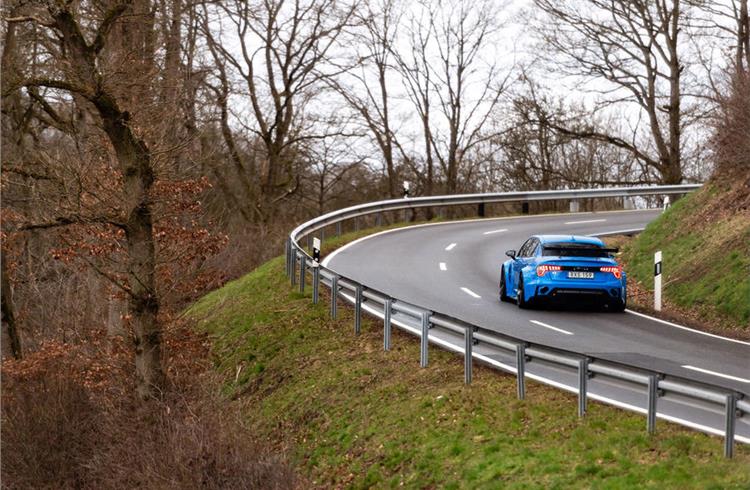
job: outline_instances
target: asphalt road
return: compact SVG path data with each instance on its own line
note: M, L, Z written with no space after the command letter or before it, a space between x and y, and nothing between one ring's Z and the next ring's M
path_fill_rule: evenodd
M324 264L340 274L401 299L435 311L453 316L482 327L536 343L552 346L688 379L717 385L750 395L750 343L721 338L652 319L631 312L615 313L586 310L521 310L511 303L501 303L498 299L498 284L500 268L508 249L518 249L527 237L534 234L597 234L642 228L658 215L658 211L625 211L619 212L535 216L481 220L413 227L385 232L352 243L328 256Z

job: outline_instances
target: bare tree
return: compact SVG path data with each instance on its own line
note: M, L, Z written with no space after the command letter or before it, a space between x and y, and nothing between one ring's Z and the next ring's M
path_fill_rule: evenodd
M469 3L461 0L450 2L428 3L412 17L410 29L410 53L398 55L399 64L409 96L422 123L427 169L428 191L432 192L433 154L445 178L445 192L452 193L458 192L460 171L466 163L465 157L473 148L491 135L482 131L507 87L510 69L503 75L495 60L482 57L494 41L494 36L499 26L497 5L491 2Z
M343 76L328 79L329 84L339 93L361 118L380 152L384 163L388 185L388 196L394 198L399 196L395 158L396 150L399 145L394 129L391 105L393 73L392 66L392 54L402 14L401 7L396 0L383 0L378 3L374 2L365 4L366 11L356 17L360 28L353 37L357 50L353 68L345 70L351 81L343 80Z
M282 0L264 0L256 2L235 0L216 4L217 23L227 22L234 31L234 42L239 43L239 53L229 49L230 41L223 28L207 37L210 48L228 64L241 79L255 122L251 129L261 140L265 148L265 157L257 170L258 192L255 208L259 219L266 220L271 216L273 205L293 193L297 187L293 153L294 145L304 140L324 136L319 134L304 134L298 131L304 107L320 88L321 81L332 75L323 72L322 65L333 49L342 30L350 23L354 10L354 5L341 6L336 0L296 0L292 5Z
M156 254L151 194L155 179L152 151L133 123L132 110L140 104L147 104L147 78L139 74L152 74L153 55L152 22L150 2L141 0L137 2L116 3L102 12L78 9L79 5L55 3L32 4L8 22L32 23L58 41L44 43L50 57L63 61L47 74L30 73L10 87L4 87L4 94L22 87L32 94L39 87L67 93L80 103L81 110L95 114L115 155L120 186L120 199L114 210L100 209L99 214L53 216L49 220L24 225L24 229L47 229L78 224L99 224L113 227L124 234L126 257L126 282L118 283L115 277L100 271L120 286L128 295L128 312L134 333L137 391L144 398L156 395L165 386L162 362L161 330L158 318L159 301L156 289ZM113 65L131 76L132 86L113 85ZM53 120L63 121L52 104L39 101ZM122 67L123 57L132 62ZM89 208L101 208L104 203Z
M641 0L583 0L570 3L562 3L549 0L534 0L535 4L545 15L536 28L550 54L547 58L553 70L559 74L579 76L599 84L600 89L591 89L601 96L598 109L624 102L636 104L648 130L649 138L646 144L638 142L638 126L630 136L594 131L575 131L563 126L553 128L570 136L599 140L628 151L658 172L660 181L666 184L679 183L683 180L682 141L681 136L685 125L682 75L686 61L680 58L680 42L682 29L687 15L680 0L652 2Z

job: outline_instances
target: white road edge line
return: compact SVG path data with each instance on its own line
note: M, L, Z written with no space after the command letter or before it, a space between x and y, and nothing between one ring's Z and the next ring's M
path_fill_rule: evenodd
M444 249L447 251L449 251L453 249L457 244L458 243L451 243Z
M339 253L354 245L367 239L390 233L430 226L449 225L459 223L500 220L549 217L554 215L533 215L525 217L514 216L508 217L472 219L450 222L427 223L382 231L374 234L365 236L351 242L333 251L325 257L321 265L327 268L330 261ZM681 325L670 322L648 315L628 309L625 309L627 313L643 317L672 327L694 332L694 333L744 345L750 346L750 342L730 338L697 330ZM609 213L633 213L655 211L655 209L647 209L645 210L626 210L612 211ZM561 213L556 216L563 215L579 214L580 213Z
M628 309L624 310L630 314L636 315L645 318L670 326L676 328L715 338L728 341L745 345L750 345L750 342L730 338L710 333L697 330L648 315L635 311Z
M707 433L723 437L724 431L676 417L657 412L657 417L663 420L669 421ZM614 406L642 414L647 414L646 409L608 397L589 392L588 397ZM526 377L572 393L578 393L578 387L570 386L527 371ZM516 368L512 366L475 352L472 357L510 373L517 374ZM464 353L463 348L428 334L428 340L450 351ZM392 323L402 329L419 337L421 331L396 319L392 319ZM383 319L384 315L382 309L376 309L366 304L362 304L363 310L378 318ZM735 441L750 444L750 438L735 434ZM354 298L345 293L341 293L350 303L354 303Z
M461 287L460 289L467 294L477 299L479 299L482 297L469 289L465 287Z
M484 232L483 235L488 235L508 231L508 229L497 229L499 230L495 230Z
M447 271L447 267L445 262L440 262L439 265L440 270L443 271Z
M568 225L577 224L595 223L598 222L605 222L608 220L604 219L596 219L592 220L587 220L575 221L565 222L564 224Z
M750 383L750 379L747 379L725 374L705 369L689 365L682 365L683 368L715 376L744 383Z
M568 335L574 335L573 333L557 327L534 320L529 320L530 322L543 327Z

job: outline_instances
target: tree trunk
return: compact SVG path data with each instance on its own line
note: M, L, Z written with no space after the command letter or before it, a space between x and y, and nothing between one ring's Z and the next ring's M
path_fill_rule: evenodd
M8 274L6 257L0 259L1 278L0 291L1 298L2 320L7 326L7 330L9 339L11 352L14 358L19 359L23 356L21 341L16 322L12 294L12 290Z

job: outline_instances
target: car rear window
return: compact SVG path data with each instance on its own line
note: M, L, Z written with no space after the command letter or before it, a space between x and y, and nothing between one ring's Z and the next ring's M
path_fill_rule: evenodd
M577 243L550 243L543 245L543 256L576 257L595 257L606 258L611 257L609 250L596 245Z

